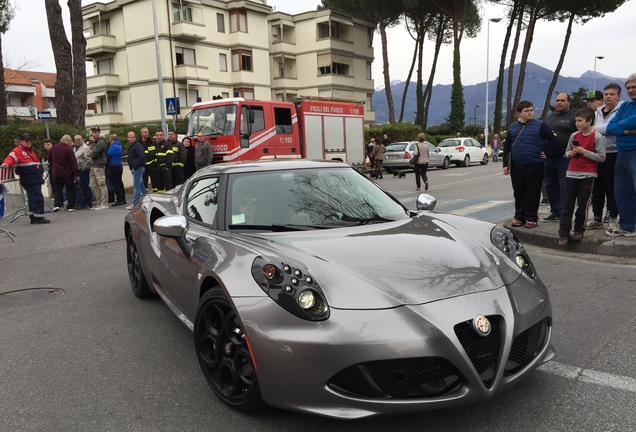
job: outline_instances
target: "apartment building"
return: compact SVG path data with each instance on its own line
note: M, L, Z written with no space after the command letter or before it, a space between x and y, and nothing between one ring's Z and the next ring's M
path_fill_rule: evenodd
M83 8L84 23L87 36L87 60L94 62L94 75L87 77L88 105L94 104L94 114L86 117L86 125L140 124L160 121L160 103L158 81L157 52L160 59L159 64L164 98L179 97L181 118L186 115L196 101L239 96L248 99L289 100L297 96L325 96L366 101L367 123L373 123L375 118L371 103L374 86L371 74L374 24L331 10L314 11L293 15L273 11L266 1L176 0L156 0L157 31L155 36L152 0L116 0L109 3L94 3Z
M38 112L45 111L51 112L53 118L56 118L55 99L55 91L56 73L38 72L5 68L4 73L5 85L7 97L7 116L28 119L35 118Z

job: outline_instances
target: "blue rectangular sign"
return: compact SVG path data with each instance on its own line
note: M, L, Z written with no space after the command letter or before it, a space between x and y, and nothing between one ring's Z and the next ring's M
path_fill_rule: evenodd
M39 112L38 113L38 119L43 120L51 120L52 116L50 111L41 111Z
M173 97L174 98L166 98L166 109L167 115L177 115L178 113L178 109L177 98Z

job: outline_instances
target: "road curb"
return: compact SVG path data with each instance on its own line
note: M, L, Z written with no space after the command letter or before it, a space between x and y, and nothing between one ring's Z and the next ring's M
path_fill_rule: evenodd
M622 257L636 258L636 237L619 237L617 238L606 236L603 230L587 230L583 239L579 242L570 241L565 247L558 246L559 235L558 234L558 224L552 223L545 223L539 222L538 228L530 229L522 227L511 227L512 219L506 219L503 224L505 228L509 229L524 243L542 247L571 252Z

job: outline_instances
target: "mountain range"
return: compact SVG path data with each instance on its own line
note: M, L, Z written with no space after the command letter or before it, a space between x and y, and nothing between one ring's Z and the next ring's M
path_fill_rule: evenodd
M547 92L554 72L533 63L528 62L526 66L524 86L521 100L530 100L540 114L543 109ZM470 124L474 123L484 125L485 121L485 102L486 82L473 85L463 86L465 103L465 123ZM451 84L445 85L438 84L433 87L428 119L428 126L444 123L450 111ZM581 88L590 89L594 88L594 75L593 71L587 71L579 77L565 77L560 75L555 88L555 92L571 94ZM388 107L384 88L378 88L373 94L373 105L376 116L376 124L388 123ZM414 121L416 108L415 82L411 82L408 87L403 121ZM395 118L399 118L402 97L406 85L405 81L392 81L391 86L395 109ZM611 82L615 82L623 86L625 79L606 76L596 72L596 88L602 91L603 87ZM497 79L489 81L489 122L493 121ZM504 99L503 106L505 119L506 104L505 95L507 85L504 81ZM516 90L518 73L514 73L513 94ZM517 64L513 69L517 71L521 65ZM508 73L508 67L504 73L504 79ZM625 101L625 95L621 98Z

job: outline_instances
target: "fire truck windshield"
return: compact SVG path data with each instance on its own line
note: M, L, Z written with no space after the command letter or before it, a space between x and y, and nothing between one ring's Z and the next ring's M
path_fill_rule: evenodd
M201 132L205 135L233 135L235 132L237 107L233 104L219 105L192 110L189 117L188 136L194 136Z

